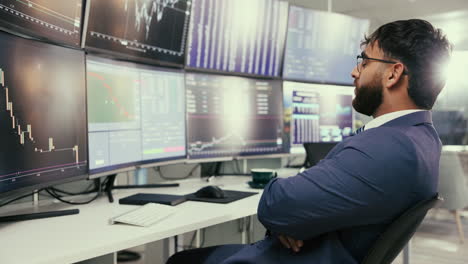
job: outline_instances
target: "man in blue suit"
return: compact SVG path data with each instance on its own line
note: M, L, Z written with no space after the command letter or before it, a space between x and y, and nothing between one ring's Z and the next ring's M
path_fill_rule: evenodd
M437 192L438 172L441 144L432 123L430 110L445 83L445 78L442 73L450 55L451 47L444 35L425 20L413 19L389 23L380 27L362 42L363 52L358 57L358 63L351 73L356 87L353 107L357 111L375 118L354 136L348 138L339 144L317 165L293 177L273 180L265 188L258 209L258 219L271 232L265 239L251 245L227 245L182 252L171 257L167 263L325 263L360 263L371 246L388 225L405 210L420 201L434 196Z

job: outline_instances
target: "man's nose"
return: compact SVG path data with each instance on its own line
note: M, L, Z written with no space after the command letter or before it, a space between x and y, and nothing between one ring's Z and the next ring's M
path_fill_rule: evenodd
M360 74L357 69L357 66L355 66L352 71L351 74L352 78L356 79L358 78Z

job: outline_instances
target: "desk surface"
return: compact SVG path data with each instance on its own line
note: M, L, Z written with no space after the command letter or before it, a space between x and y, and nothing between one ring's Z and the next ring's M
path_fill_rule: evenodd
M118 190L113 191L116 202L110 204L105 195L88 205L72 206L66 208L80 208L80 214L76 215L42 219L5 224L0 224L0 263L70 263L84 260L177 235L255 214L262 190L254 190L248 187L247 182L251 177L239 176L226 176L213 179L209 184L217 185L224 189L244 191L259 191L259 194L228 204L218 204L188 201L176 206L177 212L171 216L152 226L147 228L124 225L109 225L109 218L130 210L135 207L131 205L118 205L118 199L138 192L176 194L182 195L190 193L208 184L205 180L195 179L180 181L181 186L177 188Z

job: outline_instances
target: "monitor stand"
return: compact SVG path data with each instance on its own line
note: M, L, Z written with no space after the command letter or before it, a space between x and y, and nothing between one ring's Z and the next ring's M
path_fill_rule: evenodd
M39 211L38 203L39 205L38 194L35 190L32 195L34 200L32 202L33 208L28 207L10 212L9 211L10 215L6 215L0 216L0 223L12 222L30 220L37 219L54 217L78 214L80 209L56 210L56 205L47 205L40 207L43 210Z
M177 183L157 184L151 184L131 185L117 185L119 186L114 185L116 176L118 174L115 174L108 176L107 182L104 188L104 191L107 195L110 203L113 203L114 201L112 190L117 189L127 189L146 188L158 188L173 187L177 187L181 184Z
M77 214L79 213L79 209L67 209L69 210L51 211L45 212L31 213L14 215L2 216L0 218L0 223L20 221L37 219L54 217L70 215Z

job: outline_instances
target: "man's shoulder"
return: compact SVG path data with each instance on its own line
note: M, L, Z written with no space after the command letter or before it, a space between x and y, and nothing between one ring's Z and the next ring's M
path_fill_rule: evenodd
M347 148L351 148L372 156L373 154L380 153L386 153L384 156L388 157L393 155L404 155L403 153L415 153L415 145L414 138L407 134L406 130L399 127L385 127L381 126L367 130L351 138L342 145L343 149Z
M387 127L382 126L374 128L365 131L353 137L348 143L351 144L364 144L368 146L371 143L375 143L370 145L374 146L392 144L392 145L399 142L404 142L408 143L412 139L407 134L405 129L400 127Z

